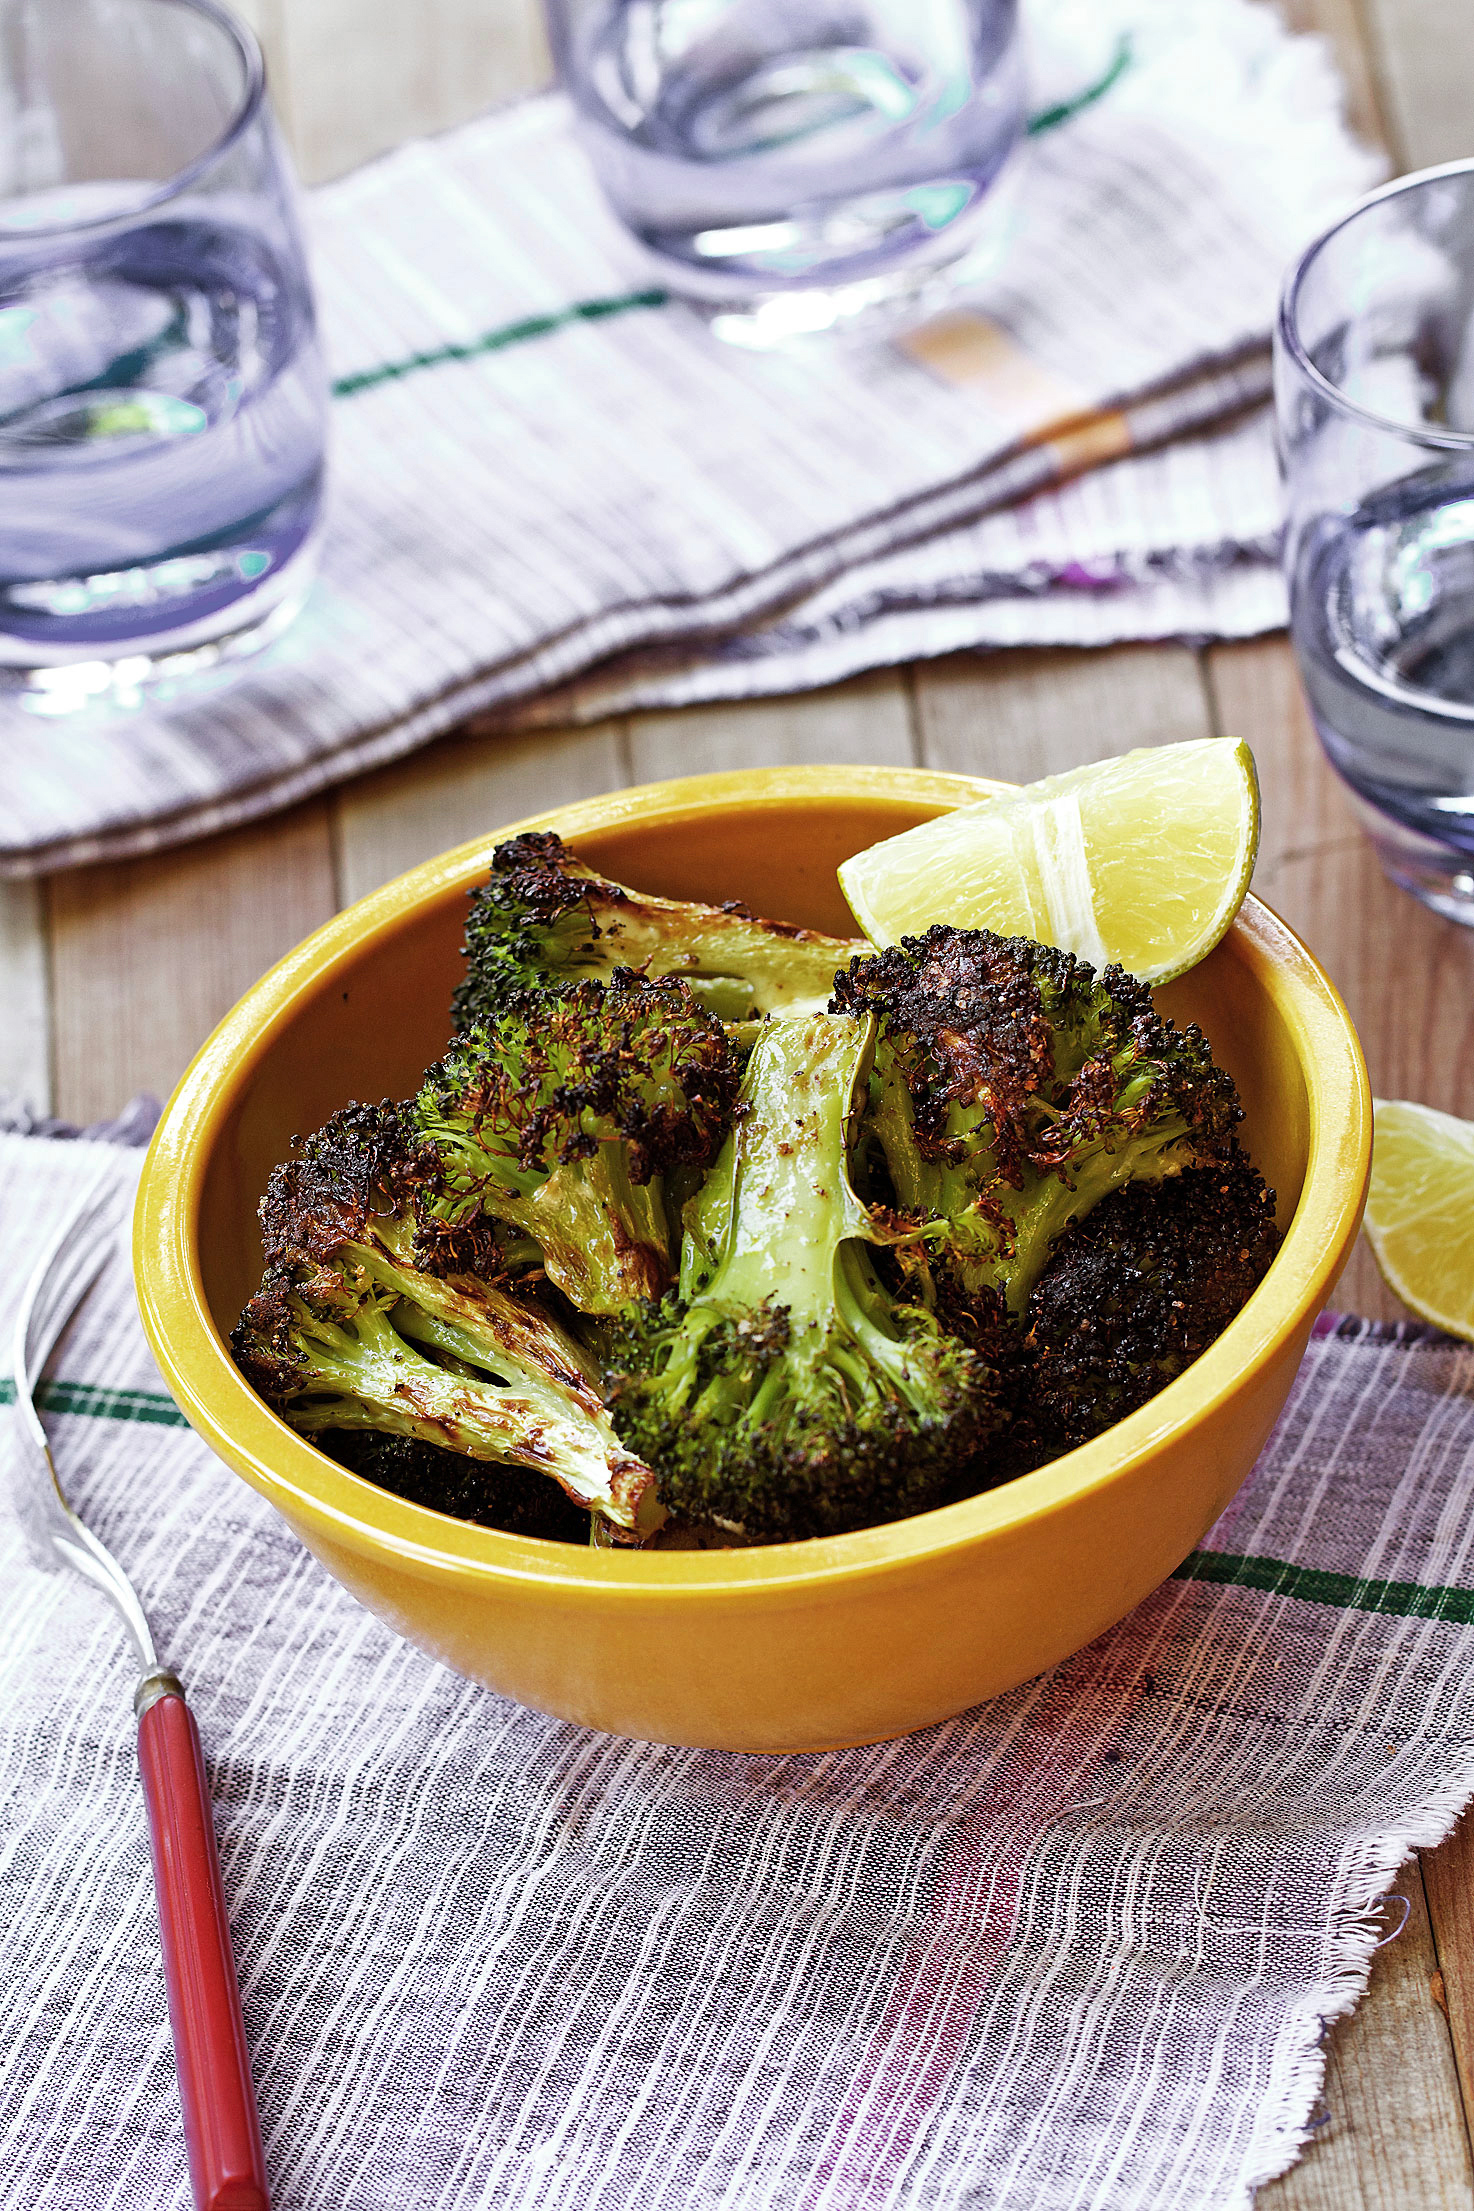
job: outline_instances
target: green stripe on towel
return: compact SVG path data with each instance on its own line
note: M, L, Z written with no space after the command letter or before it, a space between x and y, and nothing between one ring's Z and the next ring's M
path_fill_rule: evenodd
M1296 1565L1271 1558L1196 1551L1177 1569L1174 1578L1240 1586L1342 1609L1474 1624L1474 1591L1453 1587L1370 1579Z
M1261 1556L1195 1551L1175 1570L1174 1579L1243 1587L1345 1610L1357 1610L1409 1618L1440 1620L1462 1625L1474 1624L1474 1589L1357 1577ZM60 1414L182 1427L188 1422L170 1398L160 1392L50 1379L41 1383L36 1396L42 1410ZM14 1404L16 1395L12 1378L0 1376L0 1405Z
M663 287L651 287L627 293L584 301L502 325L463 342L443 345L337 378L330 387L334 398L349 398L426 369L479 358L550 335L579 323L595 323L637 311L658 309L670 303L671 294ZM1132 43L1129 33L1121 36L1112 59L1101 76L1079 93L1028 118L1025 128L1027 136L1037 137L1063 125L1093 105L1111 89L1132 62Z
M1113 58L1099 79L1071 98L1039 112L1027 119L1026 136L1035 137L1059 127L1090 107L1109 92L1131 64L1133 57L1133 43L1129 32L1123 32L1119 38Z
M634 311L654 309L667 305L670 295L662 288L650 288L626 294L574 303L566 308L526 318L495 328L464 343L449 344L338 378L331 387L334 398L351 397L426 368L466 361L553 334L558 330L582 322L598 322Z
M49 1412L184 1427L188 1422L170 1398L159 1392L49 1379L40 1384L35 1395L39 1408ZM15 1384L10 1376L0 1377L0 1405L15 1403Z

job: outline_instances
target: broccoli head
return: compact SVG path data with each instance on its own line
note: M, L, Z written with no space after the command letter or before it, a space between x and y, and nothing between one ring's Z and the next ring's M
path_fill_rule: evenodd
M1028 1305L1019 1370L1019 1410L1008 1436L1010 1472L1047 1460L1087 1440L1136 1409L1203 1353L1247 1302L1279 1247L1272 1194L1238 1148L1212 1166L1193 1166L1160 1183L1132 1183L1105 1196L1086 1218L1069 1226L1057 1241Z
M1159 1181L1191 1165L1224 1157L1241 1112L1231 1080L1214 1062L1200 1029L1175 1027L1157 1014L1147 987L1114 965L1100 974L1070 955L1030 940L940 926L853 964L836 979L835 1010L876 1018L878 1027L867 1131L883 1155L896 1203L921 1226L928 1262L948 1297L1021 1317L1057 1238L1111 1191L1137 1180Z
M266 1247L266 1272L231 1338L237 1363L266 1400L300 1433L367 1430L450 1448L470 1458L514 1465L551 1476L570 1497L626 1536L642 1537L663 1519L652 1472L625 1448L610 1423L589 1357L534 1298L467 1272L437 1272L416 1263L422 1207L434 1193L434 1154L414 1141L401 1110L355 1106L340 1114L275 1172L261 1211Z
M614 1331L609 1356L615 1422L626 1443L660 1467L662 1499L684 1520L720 1524L759 1541L835 1534L925 1510L981 1485L975 1459L1000 1421L993 1373L968 1347L944 1335L930 1311L897 1299L882 1282L869 1248L894 1232L854 1194L847 1159L856 1085L864 1080L873 1027L868 1021L820 1014L769 1022L759 1031L727 1143L688 1212L680 1288L653 1316L639 1316Z
M833 939L795 926L764 920L735 902L713 907L638 893L604 879L574 856L553 832L528 832L496 848L487 883L472 894L465 943L467 974L454 999L457 1028L495 1017L510 995L529 989L541 990L588 978L608 981L620 967L685 978L704 1007L724 1021L743 1022L761 1015L821 1009L830 995L836 970L861 948L855 940Z
M665 1179L674 1171L698 1175L719 1149L736 1098L738 1068L725 1032L676 977L650 978L622 968L605 984L589 979L551 997L520 994L471 1026L428 1073L409 1114L416 1136L436 1158L438 1188L421 1203L430 1236L438 1223L452 1244L482 1219L536 1240L550 1278L582 1313L610 1314L641 1298L660 1297L671 1280L674 1238Z

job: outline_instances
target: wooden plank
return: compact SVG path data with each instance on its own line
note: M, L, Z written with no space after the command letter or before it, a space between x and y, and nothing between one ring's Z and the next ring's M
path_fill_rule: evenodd
M337 175L410 137L441 130L547 83L551 73L538 0L419 0L411 7L398 0L294 0L283 8L279 57L288 82L287 113L298 167L309 184Z
M1466 1816L1439 1849L1422 1854L1422 1866L1437 1951L1434 2001L1441 2001L1449 2020L1456 2063L1466 2111L1474 2110L1474 1818Z
M1399 169L1415 169L1474 154L1474 11L1467 0L1363 0L1369 45L1390 142Z
M621 787L630 780L620 724L607 722L584 730L550 732L514 739L497 736L446 741L396 767L347 787L334 800L338 892L346 904L418 863L450 847L541 810Z
M1328 2117L1297 2165L1256 2195L1256 2211L1467 2211L1474 2202L1474 2186L1447 2021L1435 1998L1433 1980L1438 1964L1416 1861L1400 1875L1394 1894L1406 1895L1410 1908L1404 1932L1378 1953L1367 1998L1328 2038L1324 2104Z
M1386 145L1388 136L1374 71L1358 13L1357 0L1283 0L1281 12L1292 30L1319 33L1330 45L1346 90L1346 119L1360 138L1373 145Z
M242 992L280 956L333 913L334 898L327 808L319 802L266 823L157 856L58 875L48 882L55 1034L55 1111L82 1123L110 1116L139 1090L166 1097L200 1043Z
M293 118L285 32L285 0L233 0L235 12L243 17L261 45L265 62L267 91L277 118L290 145L294 139Z
M915 667L913 681L922 761L930 767L1025 782L1124 750L1209 735L1211 721L1196 655L1183 647L1128 644L1104 651L1019 651L989 655L961 655Z
M0 882L0 1008L0 1099L10 1098L42 1114L50 1110L51 1090L47 955L41 895L37 884Z
M1474 934L1440 919L1387 882L1319 750L1287 641L1275 638L1214 648L1207 657L1221 725L1254 744L1264 796L1264 833L1254 887L1318 955L1346 1002L1363 1041L1375 1094L1414 1099L1464 1116L1474 1115ZM1335 1295L1339 1306L1381 1317L1400 1317L1404 1309L1384 1287L1363 1238Z
M629 721L631 778L636 783L734 768L805 764L910 765L914 758L910 709L904 678L891 670L821 691L780 698L718 704L635 715Z

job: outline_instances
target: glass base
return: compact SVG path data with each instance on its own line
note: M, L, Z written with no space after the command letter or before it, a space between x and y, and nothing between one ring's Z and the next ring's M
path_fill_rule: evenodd
M819 337L852 335L863 342L906 328L941 310L961 291L985 279L1011 232L1025 157L1021 148L1005 165L974 213L959 224L955 235L942 237L885 267L847 277L836 271L827 283L792 283L767 289L751 283L724 293L718 272L698 271L665 255L649 254L660 280L706 321L716 338L752 350L768 350Z
M1387 878L1440 916L1466 927L1474 928L1474 857L1417 833L1376 810L1353 792L1354 808L1371 841Z
M0 701L44 718L97 708L136 709L141 704L166 701L195 686L211 690L232 679L236 668L271 646L295 620L315 579L322 535L315 529L286 563L255 590L207 618L121 644L104 656L94 647L77 646L51 651L0 632Z

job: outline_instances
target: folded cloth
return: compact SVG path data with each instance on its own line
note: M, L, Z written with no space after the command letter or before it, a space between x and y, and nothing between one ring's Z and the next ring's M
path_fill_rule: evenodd
M1132 639L1219 639L1254 635L1284 625L1287 601L1277 556L1280 492L1270 410L1261 407L1231 429L1103 466L1035 497L856 566L768 621L751 624L727 640L625 653L576 681L487 719L488 726L556 726L641 709L793 691L834 682L862 670L964 649L1030 645L1101 645Z
M615 1741L519 1708L447 1673L364 1613L182 1423L149 1362L120 1254L82 1309L41 1393L67 1490L137 1583L164 1655L188 1680L204 1736L276 2211L624 2211L1012 2211L1238 2211L1304 2144L1323 2071L1322 2032L1366 1987L1380 1898L1407 1851L1439 1841L1474 1788L1474 1351L1419 1328L1323 1322L1274 1439L1233 1506L1171 1580L1115 1630L1046 1677L905 1741L818 1755L750 1757ZM119 1623L87 1584L28 1566L14 1522L0 1514L0 1802L0 2116L9 2200L42 2211L165 2211L189 2202ZM0 1342L31 1252L98 1167L128 1179L137 1159L98 1144L0 1136Z
M1037 110L1006 251L951 311L897 343L827 344L771 355L732 349L659 289L594 187L560 96L547 96L393 155L314 195L311 218L322 312L337 394L331 515L321 578L299 623L231 689L197 685L170 702L45 718L33 696L0 712L7 768L0 869L19 875L155 847L269 811L409 750L471 714L502 713L621 654L660 648L702 653L782 615L854 568L1033 494L1083 466L1204 427L1263 397L1275 285L1287 259L1373 172L1340 123L1338 87L1323 49L1243 0L1026 0ZM1111 635L1105 599L1081 590L1055 608L1024 584L999 635ZM1220 590L1205 573L1186 584L1180 626L1211 626ZM1136 633L1159 634L1171 611L1162 578L1149 579ZM878 659L898 648L883 623L874 633ZM1131 635L1124 585L1109 602ZM1227 516L1214 542L1246 543Z

